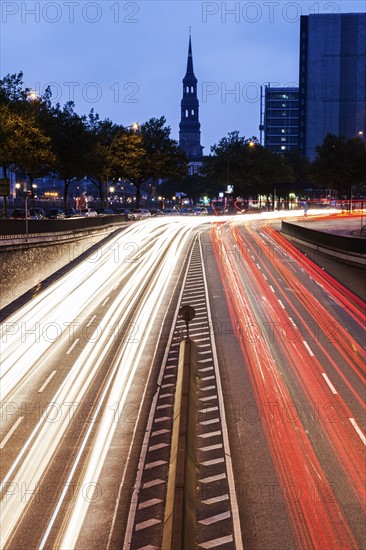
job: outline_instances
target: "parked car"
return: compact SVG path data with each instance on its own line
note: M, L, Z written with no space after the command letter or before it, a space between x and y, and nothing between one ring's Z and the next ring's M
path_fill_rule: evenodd
M39 207L37 207L29 209L29 211L31 219L44 219L45 217L45 213L43 209Z
M51 208L45 213L45 217L48 219L65 219L65 213L62 209L56 208Z
M26 213L25 209L15 209L12 214L11 213L10 219L21 219L25 220L26 218ZM28 210L28 219L30 219L30 214Z
M115 213L113 209L109 208L103 208L97 211L98 215L114 215Z
M182 208L180 212L181 215L193 215L193 210L190 208Z
M65 216L66 218L70 218L80 216L80 211L75 209L71 207L69 208L65 208L64 210Z
M145 209L133 209L128 216L129 216L129 219L133 220L137 220L145 218L151 217L151 214L149 210Z
M127 215L130 213L130 209L126 208L120 208L115 211L116 214L120 214Z
M152 217L161 216L163 215L163 212L159 209L149 209L150 212Z
M91 208L88 208L81 210L81 216L84 217L97 217L98 215L97 211Z
M179 211L175 209L171 209L167 208L169 209L164 209L163 212L164 215L180 215L180 211Z
M195 207L193 210L193 214L196 215L208 215L208 212L206 208L204 207Z

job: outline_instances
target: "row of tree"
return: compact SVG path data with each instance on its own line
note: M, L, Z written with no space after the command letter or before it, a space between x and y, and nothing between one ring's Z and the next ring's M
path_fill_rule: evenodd
M48 88L42 96L33 97L30 90L24 87L22 73L5 76L0 82L0 162L6 178L10 170L18 169L28 177L32 195L34 191L32 184L34 180L51 173L64 182L64 200L65 206L71 182L75 179L80 179L86 176L96 187L101 200L106 196L108 181L120 178L132 182L136 188L136 204L140 202L140 190L144 183L162 178L178 179L187 173L187 162L185 156L179 148L177 142L170 138L170 129L166 124L165 118L153 118L138 126L127 127L116 124L107 118L103 120L92 110L87 117L76 114L74 102L67 102L63 107L58 103L53 105L51 101L51 93Z
M230 185L234 187L234 196L239 196L245 199L262 195L270 197L276 189L278 195L285 197L292 191L305 196L305 190L310 188L335 190L339 198L344 199L349 198L351 194L362 194L362 188L366 183L366 147L362 139L358 137L347 139L343 137L329 134L325 137L324 142L316 148L317 155L313 163L303 158L299 151L292 151L281 154L273 153L260 145L255 137L247 138L240 136L237 131L230 133L211 148L211 155L205 157L201 176L187 177L180 182L180 189L190 196L216 196ZM167 180L162 187L167 195L175 194L176 182Z
M271 194L276 186L285 194L289 191L303 190L306 186L336 189L340 197L347 197L353 185L366 185L366 150L364 141L359 138L348 139L328 134L323 143L316 148L317 156L314 162L310 163L297 152L291 152L281 155L273 153L261 146L255 137L249 138L241 137L237 131L232 132L211 147L210 155L204 157L201 173L192 177L187 174L187 159L175 140L170 137L170 129L164 117L151 119L139 126L127 127L113 123L109 118L102 120L93 110L87 115L77 115L73 101L63 105L52 103L49 88L39 97L33 97L29 89L24 87L23 74L6 75L0 82L0 163L6 176L10 170L18 169L27 175L30 185L30 192L35 193L31 182L50 173L63 181L65 206L72 181L86 176L94 185L102 203L107 194L108 181L119 178L132 182L136 188L136 205L139 206L141 187L148 182L165 181L159 187L159 195L173 196L180 191L196 202L203 196L214 197L231 185L235 196L245 198Z

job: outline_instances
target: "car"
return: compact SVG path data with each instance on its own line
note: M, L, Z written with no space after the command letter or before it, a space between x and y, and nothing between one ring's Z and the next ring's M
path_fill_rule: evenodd
M84 217L97 217L98 215L97 211L91 208L88 208L81 210L81 216Z
M194 215L201 215L201 207L194 207L193 212Z
M51 208L45 213L45 217L48 219L54 219L52 220L59 219L65 219L65 213L62 209L58 208Z
M208 215L208 211L206 207L200 207L200 215Z
M76 208L69 207L71 208L65 208L64 210L65 216L66 218L70 218L80 216L80 211L75 209Z
M25 209L15 209L12 214L11 213L10 219L26 219L26 213ZM30 219L30 214L28 210L28 219Z
M173 208L174 209L172 209L166 208L168 209L164 209L163 212L164 215L180 215L180 211L177 210Z
M45 213L43 209L39 207L37 207L29 209L29 214L30 212L31 219L44 219L45 217Z
M223 205L218 205L213 207L215 215L223 215L228 214L228 209Z
M130 213L130 209L126 208L120 208L115 211L116 214L128 215Z
M193 210L190 208L182 208L180 212L181 215L193 215Z
M161 216L163 215L163 212L159 209L149 209L150 212L152 217Z
M145 218L151 217L151 215L150 210L138 208L140 209L135 209L131 210L128 216L130 220L137 220Z
M100 210L98 210L98 215L104 215L102 216L109 215L114 215L115 213L115 211L113 209L109 208L103 208Z

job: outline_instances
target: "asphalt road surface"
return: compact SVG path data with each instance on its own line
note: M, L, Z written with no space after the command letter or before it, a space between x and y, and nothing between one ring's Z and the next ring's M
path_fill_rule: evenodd
M207 296L211 313L210 332L217 346L219 384L222 388L225 422L230 447L239 525L244 548L263 550L303 548L365 548L365 374L364 303L280 236L267 221L242 216L227 224L228 220L190 219L149 220L131 225L68 272L4 320L1 326L1 359L2 417L0 442L2 493L1 510L1 548L122 548L144 436L182 282L186 260L195 236L201 232L201 259L207 282Z

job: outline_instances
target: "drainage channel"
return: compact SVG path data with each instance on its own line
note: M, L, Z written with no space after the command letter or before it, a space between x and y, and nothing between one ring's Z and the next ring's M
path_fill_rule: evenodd
M197 343L197 375L198 383L197 420L197 473L196 548L222 548L226 550L241 550L242 546L235 490L218 367L209 306L207 298L207 286L203 266L201 245L199 237L193 245L178 306L167 352L165 356L160 378L160 383L150 415L142 451L132 499L123 550L157 550L161 548L164 520L165 503L170 456L175 388L176 384L180 341L187 336L185 321L177 317L180 306L189 305L195 309L195 317L189 324L189 337Z

